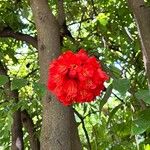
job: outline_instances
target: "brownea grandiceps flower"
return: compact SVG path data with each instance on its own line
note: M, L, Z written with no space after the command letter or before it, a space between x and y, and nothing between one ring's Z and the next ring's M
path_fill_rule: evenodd
M48 85L48 89L57 96L58 100L64 104L65 105L70 105L73 103L78 103L89 102L94 100L97 95L98 97L103 89L104 91L104 82L109 79L108 78L107 74L103 71L99 63L96 59L95 57L89 57L85 50L81 49L80 50L80 51L76 53L71 52L73 51L68 51L64 53L61 55L51 63L49 68Z

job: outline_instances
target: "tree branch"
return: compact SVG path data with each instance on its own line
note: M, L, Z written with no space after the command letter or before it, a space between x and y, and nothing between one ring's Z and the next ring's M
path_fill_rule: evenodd
M26 128L29 135L29 139L30 145L32 150L39 150L40 148L40 144L39 140L36 136L35 133L34 124L28 113L25 110L21 112L20 109L15 112L14 111L13 117L12 134L12 150L16 150L16 146L18 142L18 148L20 145L21 150L23 149L23 139L22 126L22 122L25 128ZM13 102L17 103L19 101L18 96L19 94L17 90L15 90L11 91L11 84L8 74L7 76L7 71L5 67L4 66L0 60L0 75L4 75L8 77L9 81L4 86L4 91L9 100L10 99L14 98L12 99L16 100ZM34 71L36 71L35 69Z
M63 26L65 22L65 15L63 3L65 1L61 0L57 0L58 14L58 21L60 26Z
M72 35L70 31L68 30L68 26L66 24L65 14L64 5L63 6L64 1L62 0L57 0L57 4L58 14L58 20L60 28L60 37L61 45L63 45L63 39L65 36L69 37L69 39L73 42L75 42L75 40Z
M13 113L13 117L12 132L12 144L11 146L12 150L22 150L24 149L23 140L23 134L22 129L21 116L20 109L17 110L17 111ZM4 92L5 92L7 97L9 98L7 99L14 99L14 103L17 103L19 101L18 96L18 91L11 91L11 86L9 76L7 75L7 71L5 67L4 66L0 60L0 75L4 75L8 77L9 81L4 85Z
M21 120L21 116L20 109L19 109L13 113L13 117L12 132L12 147L11 145L12 150L19 150L17 149L21 150L24 150L23 137L22 124Z
M30 116L26 110L25 110L21 112L21 119L24 127L26 128L29 135L30 148L33 150L40 150L40 144L39 140L36 135L35 132L34 124L33 121Z
M13 38L17 40L24 41L29 44L30 44L37 49L37 39L36 38L29 35L18 32L14 32L11 28L7 27L5 28L1 31L0 32L0 37L9 37Z

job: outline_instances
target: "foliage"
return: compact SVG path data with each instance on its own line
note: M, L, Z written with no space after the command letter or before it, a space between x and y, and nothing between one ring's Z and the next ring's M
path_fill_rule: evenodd
M148 88L142 57L141 49L136 26L132 15L125 0L95 0L93 3L93 0L83 0L75 1L65 0L64 4L66 15L66 19L67 25L74 39L67 36L64 39L62 47L62 51L69 49L77 50L77 49L82 47L88 50L89 55L94 55L102 61L102 66L107 72L111 78L106 84L107 89L103 92L101 97L97 97L97 100L91 103L77 104L72 107L79 113L76 113L76 120L79 125L78 127L83 149L102 150L108 149L115 150L132 150L136 149L145 150L150 150L150 121L149 117L150 111L150 94ZM42 112L42 108L41 99L44 95L45 91L45 86L39 83L39 75L40 77L37 50L26 43L10 38L0 38L0 60L7 70L7 75L0 74L0 125L1 129L0 134L0 146L5 150L9 149L11 143L10 139L11 135L12 113L19 109L27 110L35 125L36 134L39 138L41 128ZM0 4L0 36L2 31L5 29L11 29L15 32L19 32L33 36L36 36L36 31L31 10L28 1L13 1L3 0ZM10 80L11 84L11 90L19 90L19 102L17 103L10 97L8 98L5 91L5 86ZM29 136L25 128L24 130L24 140L26 149L29 149ZM56 1L50 0L49 4L53 9L53 13L56 14Z

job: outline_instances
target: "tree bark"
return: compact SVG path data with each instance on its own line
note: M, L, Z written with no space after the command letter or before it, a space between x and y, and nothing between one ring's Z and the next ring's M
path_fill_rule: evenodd
M146 71L148 77L148 81L149 87L150 89L150 7L147 7L145 4L144 0L128 0L129 7L130 7L134 15L135 19L138 29L140 39L142 47L143 58Z
M41 150L79 150L81 149L81 145L80 143L76 125L75 122L74 115L71 107L65 107L57 101L56 97L54 97L51 93L47 91L46 95L42 98L43 104L43 119L42 123L41 140ZM49 62L53 60L52 59L57 57L60 53L60 33L59 24L48 6L48 1L46 0L30 0L30 2L37 30L38 36L38 47L39 57L40 71L41 79L40 77L41 82L45 84L45 86L47 82L48 70Z
M25 42L28 44L30 44L34 47L37 48L37 41L36 37L33 37L29 35L18 32L13 31L12 29L7 27L8 28L4 28L4 29L0 31L0 37L4 37L5 38L10 37L15 39L18 40Z
M18 110L15 112L14 111L13 117L12 132L12 144L11 149L14 150L22 150L24 149L23 140L22 124L21 119L21 114L20 109Z
M31 150L40 150L40 143L38 138L36 134L34 133L36 133L33 121L30 116L26 110L23 110L21 113L21 118L23 125L26 129L29 135L29 139L30 145Z

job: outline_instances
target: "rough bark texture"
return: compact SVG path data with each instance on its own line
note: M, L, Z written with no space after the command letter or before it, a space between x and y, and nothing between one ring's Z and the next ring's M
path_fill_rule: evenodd
M29 139L30 145L31 150L40 150L40 143L38 138L35 133L36 133L34 126L33 120L32 120L30 116L27 112L26 110L25 110L21 112L21 118L23 125L26 129L29 135Z
M81 149L81 145L79 139L72 109L69 107L65 107L56 100L56 98L47 91L46 95L43 99L43 118L41 136L41 150L79 150ZM38 35L38 44L39 60L40 66L41 82L45 84L46 84L47 80L49 62L60 54L60 37L59 24L56 19L53 15L48 6L48 1L46 0L30 0L30 2L35 21Z
M138 29L142 47L143 57L145 67L148 78L149 86L150 88L150 7L147 7L145 4L144 0L128 0L129 7L130 7L134 15Z
M21 114L20 109L18 110L15 112L14 111L13 118L12 133L12 144L11 149L14 150L22 150L24 149L23 142L23 134L22 129Z

